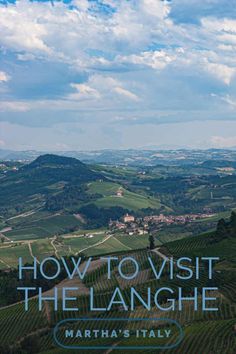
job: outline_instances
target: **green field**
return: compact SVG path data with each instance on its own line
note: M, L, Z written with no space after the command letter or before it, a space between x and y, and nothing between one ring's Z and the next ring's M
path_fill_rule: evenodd
M55 254L55 251L51 244L51 240L47 239L38 240L31 243L33 244L31 244L33 255L35 255L36 256L38 260L42 260L47 257L51 256Z
M78 236L72 234L71 237L61 237L57 240L53 240L53 238L49 238L37 239L31 242L32 253L39 261L47 257L54 255L61 256L75 254L82 251L87 256L92 256L109 253L113 253L123 251L127 251L144 248L148 247L148 235L134 235L132 236L120 234L114 235L108 238L104 231L103 233L96 234L96 230L91 230L91 232L86 234L86 236L82 234ZM22 256L25 262L32 262L32 257L30 254L28 244L26 240L25 243L4 243L0 249L0 269L5 269L11 267L16 267L18 262L18 257ZM54 245L53 248L52 241Z
M92 246L101 241L105 238L105 234L98 234L100 235L95 235L92 237L83 236L74 238L65 238L63 241L64 244L71 247L71 248L73 252L74 253L78 252L85 248ZM91 249L88 249L88 251L85 251L85 254L89 254Z
M123 209L136 210L143 209L147 208L160 209L161 205L158 199L152 198L145 195L135 193L131 192L124 188L122 188L124 194L123 197L116 197L116 191L121 187L119 184L113 183L96 182L92 182L89 186L89 191L92 193L98 193L103 195L103 197L96 200L95 204L99 207L110 207L117 206L125 208Z
M42 217L40 213L39 219L27 221L24 220L20 222L13 226L13 230L6 232L5 235L13 240L34 239L52 236L58 234L64 233L66 229L70 230L74 227L79 227L82 223L72 215L55 215Z
M0 247L0 258L1 262L0 263L0 267L1 269L5 269L11 267L17 267L18 263L18 257L22 257L24 261L24 263L33 261L29 251L29 248L27 244L21 245L14 244L7 247L3 247L5 246Z

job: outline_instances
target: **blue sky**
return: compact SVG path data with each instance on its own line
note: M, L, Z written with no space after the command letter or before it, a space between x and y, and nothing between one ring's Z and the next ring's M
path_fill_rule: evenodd
M171 147L219 148L236 146L236 9L233 2L222 0L175 0L171 1L151 0L76 0L59 2L21 0L16 2L0 1L0 148L52 150L87 150L107 148Z

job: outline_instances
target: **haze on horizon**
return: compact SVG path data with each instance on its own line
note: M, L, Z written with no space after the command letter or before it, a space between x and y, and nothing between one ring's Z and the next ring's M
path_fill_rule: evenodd
M207 0L202 3L196 0L174 0L170 1L152 0L76 0L61 2L20 0L16 2L0 1L0 149L26 150L31 149L46 151L145 148L155 147L160 148L230 148L236 146L236 9L233 3L225 0Z

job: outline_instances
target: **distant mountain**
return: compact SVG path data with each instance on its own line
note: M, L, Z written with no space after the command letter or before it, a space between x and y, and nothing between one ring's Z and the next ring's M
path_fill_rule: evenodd
M42 154L42 153L33 150L21 151L16 151L0 149L0 160L19 161L19 160L26 161L31 161L33 160L37 157Z
M154 166L158 164L170 165L178 165L199 164L205 161L236 161L236 153L235 149L210 149L206 150L196 149L163 149L152 146L154 147L147 149L147 147L143 150L138 149L116 150L111 150L107 149L92 151L58 151L56 154L62 157L73 157L85 163L120 165L139 166ZM20 161L25 162L31 162L41 155L46 154L39 151L30 150L26 151L19 151L1 150L0 148L0 160ZM53 152L47 152L46 157Z
M202 167L211 168L224 168L229 167L236 168L236 161L222 160L206 160L208 161L204 161L201 165Z

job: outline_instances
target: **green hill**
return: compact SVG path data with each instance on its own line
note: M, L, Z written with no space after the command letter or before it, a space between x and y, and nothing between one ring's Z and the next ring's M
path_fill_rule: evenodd
M12 240L32 239L72 232L82 227L95 228L107 225L110 219L119 218L129 211L136 212L142 209L153 209L158 210L163 207L158 198L150 197L146 193L130 191L128 186L124 187L118 181L114 182L111 177L105 177L102 172L98 171L74 158L47 154L39 157L31 163L24 165L17 170L7 172L0 180L0 208L1 222L0 233L3 229L3 234ZM116 195L117 189L122 189L123 193L122 198Z
M22 211L29 210L33 208L41 207L45 201L46 196L59 191L67 184L74 184L78 185L101 178L102 178L102 175L93 171L87 166L78 160L73 158L61 157L54 155L44 155L39 157L34 161L28 165L24 166L17 171L8 173L5 178L0 178L0 214L16 214Z

